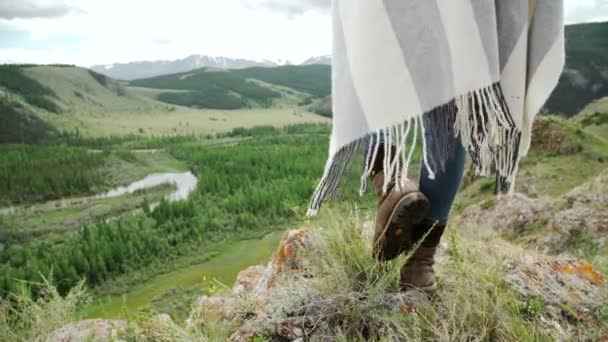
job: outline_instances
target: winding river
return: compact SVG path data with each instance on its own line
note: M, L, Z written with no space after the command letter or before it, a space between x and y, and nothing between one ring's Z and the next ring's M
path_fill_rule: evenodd
M115 198L134 193L143 190L159 186L165 184L171 184L175 186L176 190L167 196L167 200L173 202L187 199L191 193L195 190L198 183L197 177L191 172L182 172L180 173L157 173L151 174L142 179L127 186L122 186L100 194L92 196L78 197L71 197L35 204L0 208L0 215L12 215L25 212L47 211L52 210L69 208L78 205L101 199Z
M162 173L150 174L143 179L126 186L113 189L103 194L96 196L97 199L113 198L122 196L127 194L131 194L145 189L155 187L164 184L172 184L176 186L176 191L168 196L168 200L173 202L187 199L188 197L196 188L198 180L192 172L185 172L183 173Z

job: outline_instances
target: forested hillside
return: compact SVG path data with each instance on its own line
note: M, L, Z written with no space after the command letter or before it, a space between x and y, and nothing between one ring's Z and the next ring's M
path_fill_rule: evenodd
M163 92L157 97L161 101L178 105L215 109L238 109L254 104L270 106L273 98L281 97L278 93L248 80L235 73L221 70L202 69L197 71L166 76L161 76L149 79L132 81L129 85L140 87L177 90L183 90L187 92Z
M608 22L596 23L572 25L566 27L566 67L557 88L546 105L547 111L551 113L561 114L570 117L577 114L590 103L595 100L608 96Z
M130 85L136 87L161 89L160 95L156 96L158 100L172 104L202 108L219 109L236 109L254 106L270 106L274 100L288 94L294 94L293 90L315 97L328 96L331 90L330 67L325 65L311 65L307 66L285 66L273 68L260 67L237 70L221 70L205 68L183 73L132 81ZM283 89L272 89L267 85L276 85L284 87ZM253 81L255 80L264 82L264 84Z

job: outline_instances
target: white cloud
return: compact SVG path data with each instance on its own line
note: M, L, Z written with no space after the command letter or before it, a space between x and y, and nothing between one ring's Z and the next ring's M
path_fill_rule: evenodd
M66 0L65 4L83 9L86 13L73 14L57 20L35 19L15 19L9 23L18 29L29 32L33 39L42 41L54 36L75 35L81 38L81 45L64 62L87 66L115 62L127 62L135 60L149 60L182 58L190 54L197 53L218 56L258 59L289 59L293 61L303 60L313 55L327 54L331 46L330 22L328 13L318 12L308 12L291 19L281 13L266 9L252 10L243 5L239 0L174 0L170 2L135 0L128 1L122 0ZM23 54L23 62L47 63L55 55L37 52L37 54ZM6 52L0 45L0 57ZM18 59L14 48L11 52Z
M97 64L143 60L175 59L198 53L216 56L257 59L288 59L298 63L312 56L329 54L331 50L331 34L329 0L175 0L169 1L125 0L0 0L0 5L30 2L42 6L72 9L76 7L79 11L56 12L62 15L57 18L18 16L11 20L0 20L0 27L9 25L12 29L0 34L9 34L13 31L25 31L31 40L20 44L4 37L0 46L0 59L24 62L43 63L60 62L89 66ZM607 0L565 0L568 23L597 20L608 17ZM31 48L32 44L39 46L35 51Z
M7 19L9 20L17 18L57 18L62 17L72 12L79 12L77 8L69 6L64 3L46 0L0 0L0 19Z
M584 22L604 21L608 20L608 0L566 0L566 21L568 24Z
M241 3L247 7L253 9L268 9L285 12L291 17L313 10L328 11L331 5L331 0L241 0Z

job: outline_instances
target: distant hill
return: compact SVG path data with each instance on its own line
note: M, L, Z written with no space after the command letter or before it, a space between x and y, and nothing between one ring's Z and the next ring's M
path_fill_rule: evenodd
M608 96L608 22L594 23L566 26L566 46L567 54L566 67L557 88L546 105L546 110L551 113L555 113L570 117L575 115L585 108L592 101Z
M238 70L222 70L207 68L199 69L194 71L132 81L129 85L133 87L163 89L156 97L158 100L172 104L201 108L222 109L234 109L261 106L270 106L274 100L281 97L281 91L289 94L302 93L302 98L309 97L320 97L329 96L331 89L330 67L325 65L308 65L306 66L284 66L272 68L249 68ZM281 86L282 90L276 89Z
M133 135L203 135L229 131L237 127L249 127L262 125L279 126L296 123L327 122L325 118L313 114L299 105L312 95L280 84L289 84L304 89L324 89L314 84L317 77L314 71L320 66L301 67L307 70L293 73L284 69L285 74L275 71L268 74L262 72L265 68L247 70L242 73L208 69L182 74L175 79L162 77L148 81L170 89L156 88L151 83L149 88L128 87L125 83L88 69L70 66L2 65L0 69L0 143L40 142L64 133L98 137ZM259 78L276 80L274 84L249 77L254 74L260 74ZM199 72L205 74L202 80L195 75ZM329 85L328 76L323 82ZM173 80L175 84L163 84ZM235 109L229 111L216 109Z
M90 68L95 71L119 80L131 80L185 72L205 67L227 69L238 69L252 67L273 67L279 65L271 61L255 61L244 59L236 59L224 57L214 57L202 55L192 55L183 59L168 61L144 61L128 63L121 63L105 65L97 65Z

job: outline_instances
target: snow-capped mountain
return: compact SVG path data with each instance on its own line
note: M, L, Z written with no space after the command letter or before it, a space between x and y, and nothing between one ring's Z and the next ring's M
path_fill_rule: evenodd
M132 80L190 71L198 68L207 67L226 69L239 69L251 67L274 67L280 64L269 60L257 61L242 59L236 59L224 57L214 57L202 55L192 55L183 59L171 61L146 61L93 66L91 69L116 79L125 80Z
M326 56L322 56L312 57L301 64L304 65L312 65L316 64L331 65L332 63L332 56L330 55L324 55Z

